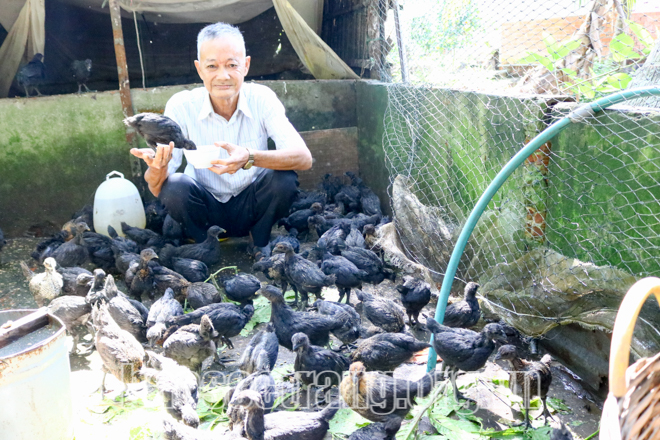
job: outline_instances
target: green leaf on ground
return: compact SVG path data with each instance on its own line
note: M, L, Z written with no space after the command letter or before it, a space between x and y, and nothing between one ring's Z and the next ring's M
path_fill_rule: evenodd
M259 296L254 300L253 305L255 310L252 318L246 325L240 333L240 336L247 337L252 330L259 324L269 322L271 317L271 304L265 297Z
M550 397L548 398L547 399L547 404L550 409L563 414L567 414L571 413L571 409L566 405L562 399L554 398Z
M331 420L329 424L330 425L329 432L334 436L339 435L348 436L358 429L371 423L371 422L358 414L350 408L341 408Z

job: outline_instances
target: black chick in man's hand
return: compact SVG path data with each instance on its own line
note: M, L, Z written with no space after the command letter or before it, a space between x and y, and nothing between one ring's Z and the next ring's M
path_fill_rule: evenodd
M164 144L168 145L170 142L174 142L174 147L189 150L196 150L196 144L184 136L179 125L174 121L166 116L154 113L144 112L124 119L124 124L135 129L138 134L145 139L146 143L152 148L156 148L158 144Z
M88 93L91 91L86 84L89 79L91 75L92 65L92 59L86 59L84 60L74 60L71 65L71 69L74 77L78 84L78 89L77 93L82 93L81 88L83 85Z
M39 96L43 96L37 87L45 82L45 66L43 62L43 54L37 52L29 63L20 68L16 76L16 79L19 85L24 88L27 97L29 97L29 89L34 88Z

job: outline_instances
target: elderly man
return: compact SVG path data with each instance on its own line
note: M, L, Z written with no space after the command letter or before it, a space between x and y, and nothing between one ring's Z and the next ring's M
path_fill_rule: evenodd
M161 200L172 217L182 224L188 236L199 242L205 239L207 229L214 224L224 228L229 236L245 236L250 234L257 251L267 255L271 228L276 221L287 214L296 192L298 183L295 170L311 169L312 157L304 142L286 117L284 107L273 91L264 86L252 83L243 84L250 66L250 58L246 53L243 37L238 29L225 23L217 23L205 27L198 35L198 59L194 63L205 87L177 93L167 103L164 114L180 124L184 134L198 145L216 145L220 151L220 159L212 161L213 167L206 169L196 169L188 164L184 173L176 173L182 162L183 149L174 149L174 144L158 147L156 153L149 149L132 149L131 153L145 161L149 165L144 177L151 192ZM268 150L267 141L269 137L275 142L276 150Z

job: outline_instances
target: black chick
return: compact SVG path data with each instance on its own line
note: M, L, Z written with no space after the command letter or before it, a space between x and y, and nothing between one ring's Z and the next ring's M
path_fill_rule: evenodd
M112 246L113 250L116 249L120 253L139 253L140 249L137 243L130 239L125 237L121 237L114 228L110 225L108 225L107 229L109 237L112 239Z
M139 301L131 302L124 293L117 290L114 280L113 275L107 275L104 288L106 297L108 300L108 311L120 328L127 331L140 342L146 342L146 319L148 315L148 310L146 310L147 316L143 315L142 307L136 307L134 303Z
M62 275L63 283L62 291L64 295L86 296L91 286L91 282L93 279L93 274L89 271L83 268L77 267L68 267L66 268L57 266L56 271ZM78 278L83 274L83 278Z
M256 371L258 359L262 351L267 355L269 371L272 371L278 356L279 350L279 344L273 323L269 322L264 329L261 330L252 337L237 364L240 370L245 374L249 375Z
M387 332L400 332L405 328L404 314L402 309L395 303L391 300L377 296L358 290L356 294L358 298L363 304L364 313L371 323Z
M197 282L192 284L185 289L185 298L187 301L189 306L195 310L209 305L222 302L222 298L217 289L214 285L210 283Z
M327 252L323 255L323 261L321 265L321 270L327 275L335 275L335 283L339 292L339 297L338 301L341 302L345 295L346 298L346 304L350 304L350 293L352 288L362 289L362 281L368 274L364 271L357 268L352 262L341 256L334 256Z
M152 248L146 248L140 252L140 259L139 263L132 265L126 273L125 279L131 295L140 299L143 293L153 297L153 293L155 286L155 277L153 269L149 262L159 257Z
M168 144L173 141L176 148L180 148L188 150L196 150L196 145L184 136L179 125L174 121L166 116L154 113L150 113L144 112L124 119L124 124L135 129L138 134L145 139L146 143L152 148L156 148L158 144Z
M351 172L344 173L351 179L353 186L355 186L359 189L360 195L360 204L363 213L369 216L376 214L382 215L379 197L368 187L364 183L361 179Z
M51 257L54 250L67 241L68 231L64 231L62 230L53 235L53 236L46 239L37 244L35 250L31 253L31 257L35 260L40 264L42 264L46 258Z
M371 423L355 431L349 436L348 440L395 440L396 434L399 430L401 425L401 418L390 418L386 423L380 422Z
M159 199L155 199L144 205L145 214L146 220L146 228L159 234L163 235L163 227L165 219L167 215L167 210Z
M406 276L404 279L404 283L396 287L397 291L401 294L401 300L409 319L410 326L417 325L419 322L418 317L421 310L430 302L431 296L431 287L428 283L410 276Z
M317 241L316 247L323 250L327 250L334 254L339 254L338 250L331 247L331 243L336 242L343 244L342 248L345 247L345 240L351 230L351 223L347 221L340 221L322 234Z
M294 370L297 379L304 384L324 387L322 393L326 392L333 386L338 386L341 381L343 372L348 370L350 364L347 358L331 350L326 349L317 346L311 345L307 335L303 333L295 333L292 338L292 347L296 355L294 363Z
M242 305L251 304L256 297L256 292L261 288L261 282L254 275L242 273L229 277L224 276L220 278L220 284L224 287L226 296L232 301L238 302Z
M571 433L562 421L560 428L554 428L551 433L550 438L550 440L573 440L573 437Z
M328 301L318 300L313 304L320 314L331 317L343 324L340 327L332 331L332 334L338 338L343 344L347 345L356 341L361 336L361 319L359 314L351 305Z
M147 330L146 335L151 347L161 340L167 328L167 323L171 321L174 317L183 315L183 309L180 303L174 299L174 291L168 288L165 293L160 299L153 303L149 310L146 322Z
M319 184L319 189L323 191L327 196L328 202L333 202L342 185L340 178L332 175L331 173L324 174L323 180Z
M297 229L292 228L288 230L289 235L279 235L274 238L270 243L270 249L274 248L278 243L282 242L286 242L290 244L293 249L295 253L298 253L300 249L300 242L297 237L298 233Z
M178 244L183 238L183 229L181 224L175 220L168 214L167 214L164 221L162 229L164 238Z
M198 324L190 324L180 327L166 338L163 344L164 354L178 363L189 368L195 372L201 367L203 362L212 356L217 357L216 346L214 341L218 336L211 321L208 316L202 316Z
M113 244L113 240L108 236L89 231L83 233L85 245L89 255L90 260L95 266L100 268L109 273L115 271L115 261L114 252L112 248Z
M71 69L73 76L76 80L78 85L78 89L77 93L82 93L81 87L84 86L87 92L91 92L86 83L89 79L91 75L92 65L92 59L86 59L84 60L74 60L71 65Z
M301 309L306 307L308 302L308 294L313 293L317 298L322 299L321 292L323 287L332 285L337 278L333 275L326 275L313 263L294 253L292 247L287 243L278 243L274 250L285 253L284 269L289 282L294 284L301 297L299 302L296 294L296 301Z
M366 246L364 237L362 233L356 226L351 224L351 229L349 233L344 240L344 244L348 247L352 247L365 248Z
M360 203L360 189L353 184L349 185L343 185L337 194L334 199L336 203L343 204L347 212L351 211L356 212L360 211L361 206ZM345 173L347 176L349 175Z
M546 403L547 396L552 380L552 374L550 366L553 358L549 355L545 355L539 362L529 361L520 358L514 345L503 345L498 349L496 360L504 360L508 362L509 366L509 388L515 394L523 398L523 402L525 409L525 419L524 423L525 429L529 429L531 426L529 418L529 404L532 398L536 396L540 397L543 403L543 411L541 416L543 416L547 425L547 417L551 416Z
M342 256L347 259L360 269L368 273L363 279L364 282L375 284L380 284L385 278L394 279L394 273L386 270L382 261L378 255L370 250L358 247L349 247L340 251Z
M270 257L262 259L253 264L252 269L254 271L260 271L265 275L267 279L279 284L283 292L288 291L288 279L285 273L284 268L285 255L280 252L274 252Z
M412 336L401 333L385 333L375 335L363 340L358 344L357 349L350 355L353 362L359 361L363 363L367 371L381 371L387 373L392 372L401 364L409 360L415 353L431 346L429 343L419 341Z
M287 217L283 218L278 221L278 226L284 226L288 232L294 227L299 232L304 232L308 230L308 219L312 216L321 214L323 211L323 206L319 203L313 203L309 209L305 209L294 212Z
M426 326L429 331L433 333L433 346L436 352L443 360L443 369L448 368L453 388L455 399L471 400L466 398L457 389L455 377L458 370L469 372L478 370L484 366L488 358L495 348L494 340L507 341L506 336L501 326L495 323L488 324L478 333L470 330L459 328L453 328L438 324L433 318L427 317Z
M121 222L121 227L123 232L127 237L135 242L141 246L147 246L147 243L152 239L160 239L161 237L159 234L149 229L144 229L133 227L129 225L124 222Z
M389 376L375 371L367 372L364 365L360 362L355 362L350 365L349 374L343 380L340 386L341 395L346 404L363 417L374 422L387 422L395 418L403 419L414 405L416 397L424 397L429 394L437 381L441 378L442 374L438 372L427 374L417 381L410 381L403 379L395 379Z
M254 307L249 304L242 307L229 303L218 303L200 308L190 313L176 317L170 321L177 325L183 325L200 322L202 316L207 315L219 337L227 344L228 348L233 349L233 344L229 338L233 337L239 334L252 317L254 313Z
M342 326L342 322L332 317L321 315L317 313L301 312L295 311L285 303L282 292L274 286L266 285L260 289L259 294L263 296L271 302L271 321L275 329L275 333L280 345L292 350L291 338L296 333L301 332L306 334L313 345L323 346L327 346L329 342L329 334Z
M238 382L236 386L230 389L225 395L224 402L230 402L234 394L238 394L245 390L251 390L260 394L264 405L264 413L270 413L274 404L275 396L275 382L270 373L271 372L268 355L266 351L260 351L256 360L254 372ZM230 403L227 409L227 415L230 420L230 429L237 425L242 426L244 419L244 410L240 407L235 406Z
M42 96L38 88L39 85L43 84L45 77L45 66L43 62L43 54L38 53L33 56L30 62L19 69L16 78L19 85L24 88L27 97L29 97L29 89L34 88L39 96Z
M214 225L209 228L207 232L207 238L201 243L185 245L178 247L168 246L164 247L161 253L161 257L163 261L167 261L174 257L187 258L201 261L210 267L219 262L221 257L221 248L217 237L222 233L226 232L223 228Z
M69 334L73 336L73 345L71 351L72 355L77 353L77 345L81 335L86 333L85 327L91 318L91 305L86 301L84 297L78 296L64 295L66 296L60 296L52 300L48 305L48 311L62 320Z
M192 283L206 281L210 275L210 270L206 264L197 260L185 258L172 257L170 263L171 269L180 274L185 278Z
M87 302L93 306L103 303L108 301L105 290L105 281L106 273L101 269L95 269L93 273L94 277L91 286L88 291L85 298Z
M317 412L285 411L279 411L264 415L264 403L259 393L251 390L245 390L239 393L235 393L230 403L235 406L241 406L246 410L245 419L245 434L249 440L323 440L329 428L329 422L339 409L339 405L335 404L329 405L321 411Z
M477 324L481 315L479 303L475 296L479 287L477 283L471 282L466 285L464 292L465 296L464 300L447 306L444 317L443 325L450 327L455 327L468 328Z
M310 208L313 203L318 203L324 206L327 202L327 195L323 192L313 191L307 192L303 191L299 191L297 195L290 208L290 212L293 212L301 210Z
M80 266L86 263L89 259L89 253L85 245L84 232L90 230L86 223L81 222L76 224L76 230L75 237L71 240L61 244L52 252L50 256L55 259L60 266L67 267Z
M141 370L141 375L158 389L162 396L168 413L178 420L183 421L185 425L197 428L199 424L199 418L196 412L198 397L198 384L196 376L188 368L179 365L176 361L146 350L146 361Z

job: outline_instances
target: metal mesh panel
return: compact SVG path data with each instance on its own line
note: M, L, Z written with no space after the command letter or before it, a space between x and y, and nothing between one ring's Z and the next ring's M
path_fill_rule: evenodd
M387 18L376 28L383 38L372 40L373 72L389 83L384 142L396 228L406 255L429 268L439 283L463 223L488 184L516 152L539 133L578 105L634 85L657 81L644 65L657 45L660 7L652 2L572 1L402 0L372 3L371 8L379 8L373 16ZM460 292L466 281L479 281L485 305L528 334L539 335L566 321L608 330L623 293L639 277L660 274L660 132L660 114L653 99L635 101L573 124L527 159L500 189L476 227L460 263L453 292ZM660 344L656 312L649 312L646 336Z

